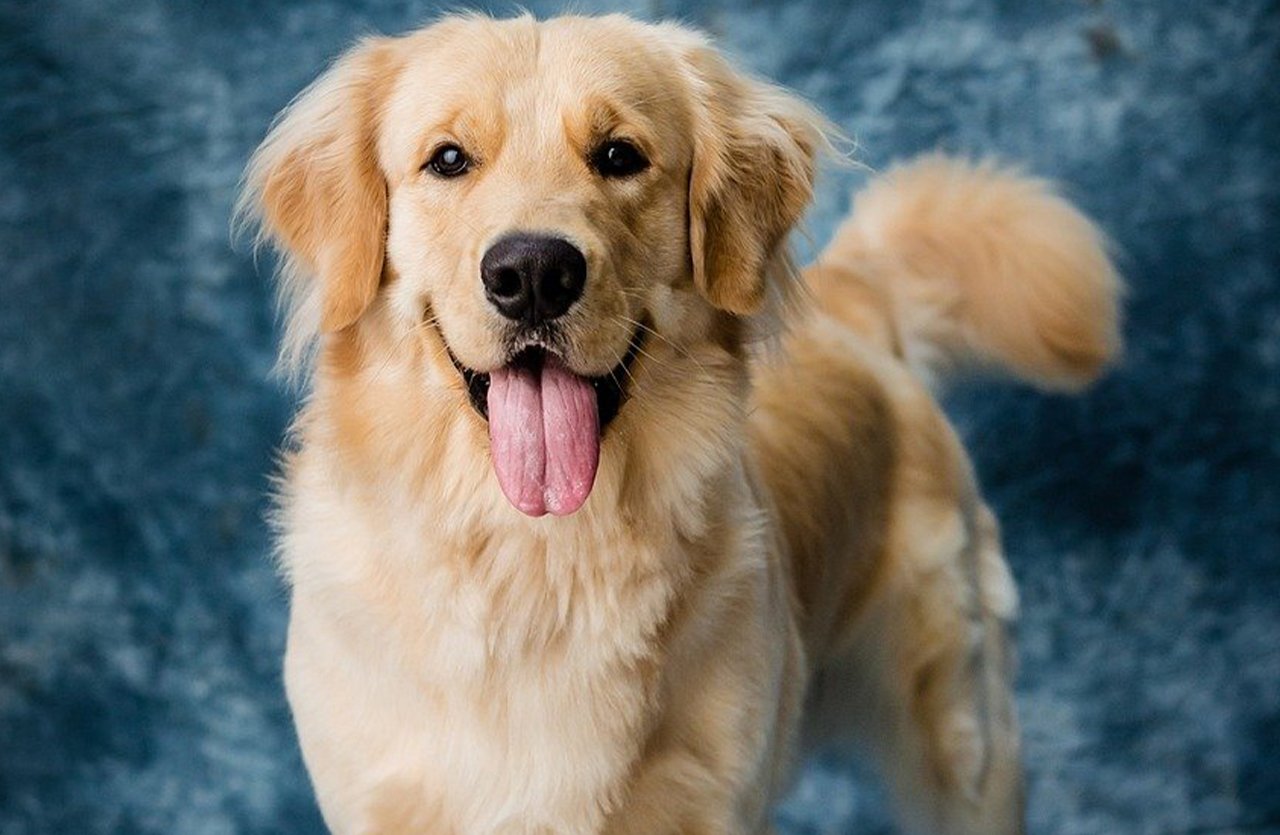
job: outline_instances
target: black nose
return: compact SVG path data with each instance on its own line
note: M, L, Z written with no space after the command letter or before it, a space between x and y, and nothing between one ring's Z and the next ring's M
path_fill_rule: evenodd
M582 294L586 278L586 263L583 254L572 244L562 238L527 234L505 236L492 245L481 261L481 271L487 299L506 317L533 325L563 315Z

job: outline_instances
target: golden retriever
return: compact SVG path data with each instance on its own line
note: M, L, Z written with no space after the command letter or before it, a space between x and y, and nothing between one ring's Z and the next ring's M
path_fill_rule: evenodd
M993 517L980 498L970 463L925 383L959 366L999 366L1041 386L1072 389L1090 382L1118 351L1117 278L1093 225L1043 183L996 168L933 157L892 171L869 186L819 262L800 275L787 262L786 239L811 199L816 159L829 147L825 120L794 96L735 70L701 35L674 24L644 24L622 17L500 20L460 15L400 38L368 38L346 54L280 116L248 167L242 210L282 252L287 331L283 357L310 381L283 475L278 546L293 598L284 676L304 755L327 824L337 833L762 833L800 743L802 705L820 742L858 741L879 765L909 831L998 835L1021 830L1019 749L1006 630L1017 604Z

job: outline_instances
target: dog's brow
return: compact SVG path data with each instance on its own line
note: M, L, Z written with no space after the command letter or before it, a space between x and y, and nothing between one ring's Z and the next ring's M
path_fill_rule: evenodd
M597 98L590 101L587 106L587 121L590 132L589 140L593 142L621 134L641 145L645 153L651 153L654 144L652 122L639 110L610 99Z
M442 141L449 140L456 141L462 145L472 154L479 154L491 150L486 146L483 127L488 125L485 120L481 119L466 105L458 104L446 111L442 117L432 119L420 130L418 142L417 155L424 158ZM492 125L491 130L498 126Z

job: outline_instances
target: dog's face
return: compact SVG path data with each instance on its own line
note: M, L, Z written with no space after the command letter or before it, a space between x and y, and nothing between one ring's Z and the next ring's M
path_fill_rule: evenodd
M414 294L428 303L453 354L466 367L487 373L502 366L520 349L533 343L557 352L573 372L600 378L621 363L653 292L688 278L686 195L692 148L688 117L656 55L605 27L564 20L543 25L527 22L448 24L426 35L436 43L409 56L388 101L380 149L389 169L389 260L403 281L395 294Z
M586 499L595 477L602 435L626 400L632 364L659 340L675 347L707 336L719 317L757 314L765 302L767 278L784 238L809 200L820 122L805 106L775 89L735 73L699 36L674 26L651 26L615 17L552 20L451 18L405 38L370 40L348 54L289 110L256 155L246 192L302 277L298 313L302 335L356 326L380 294L405 333L440 342L438 367L489 424L491 455L500 485L512 504L529 515L573 513Z

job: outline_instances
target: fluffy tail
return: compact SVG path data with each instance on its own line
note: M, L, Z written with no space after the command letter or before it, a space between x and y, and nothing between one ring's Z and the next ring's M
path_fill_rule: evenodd
M1091 222L1046 183L988 163L974 164L935 155L890 170L858 195L851 214L811 272L810 281L823 306L857 328L885 340L918 372L932 381L967 368L999 368L1047 389L1076 390L1092 381L1119 355L1119 278L1107 254L1103 236ZM852 300L847 279L851 272L864 285ZM873 298L875 315L865 303Z

